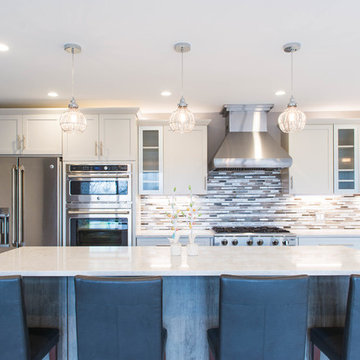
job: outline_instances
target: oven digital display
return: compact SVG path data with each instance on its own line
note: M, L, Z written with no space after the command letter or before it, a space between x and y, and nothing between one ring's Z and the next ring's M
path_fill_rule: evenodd
M128 182L123 180L92 180L88 181L70 181L70 194L73 195L128 195Z

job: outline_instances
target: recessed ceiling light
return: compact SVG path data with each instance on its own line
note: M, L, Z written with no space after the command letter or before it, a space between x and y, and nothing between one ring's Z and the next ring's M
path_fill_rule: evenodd
M52 91L48 93L48 96L51 97L58 97L58 93L53 91Z
M0 51L5 52L9 50L9 46L3 43L0 43Z
M282 96L286 94L287 93L283 90L279 90L275 92L275 95L278 96Z
M166 96L170 96L173 94L169 91L162 91L161 94L163 96L168 97Z

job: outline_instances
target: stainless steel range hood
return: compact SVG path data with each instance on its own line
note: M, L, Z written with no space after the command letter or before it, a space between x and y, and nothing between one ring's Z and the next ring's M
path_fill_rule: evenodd
M287 168L292 165L292 159L288 154L267 132L267 113L272 109L273 105L269 104L251 105L240 104L238 105L225 105L223 110L228 116L228 132L224 140L216 154L212 163L213 169L226 168Z

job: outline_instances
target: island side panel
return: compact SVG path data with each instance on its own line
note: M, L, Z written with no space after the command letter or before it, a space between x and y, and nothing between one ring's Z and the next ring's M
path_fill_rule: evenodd
M67 359L67 350L68 346L67 341L67 326L66 305L67 307L66 294L67 290L66 285L67 278L59 277L23 277L23 283L24 297L27 316L27 322L29 327L52 327L60 329L60 337L57 350L58 352L58 360Z
M206 336L207 329L218 325L219 298L219 277L165 277L163 279L163 322L168 331L167 360L208 360L208 348ZM58 360L71 360L77 358L75 303L74 277L66 278L24 278L24 286L29 325L34 326L59 326L62 334ZM321 276L310 278L308 324L309 328L315 326L340 326L344 324L349 281L349 276ZM307 355L306 359L309 359L307 346Z
M208 348L206 332L208 328L218 326L219 296L219 277L163 277L163 322L168 331L168 338L166 350L166 356L167 360L208 360Z

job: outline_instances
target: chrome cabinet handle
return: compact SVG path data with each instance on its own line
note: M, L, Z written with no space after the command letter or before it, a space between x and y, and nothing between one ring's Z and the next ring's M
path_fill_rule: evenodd
M99 142L95 141L95 154L97 157L98 153L98 143Z
M207 190L207 176L204 176L204 190Z
M293 188L293 176L291 176L290 180L290 184L292 190Z
M100 145L100 156L103 156L103 143L101 140Z
M25 135L23 135L22 142L22 149L25 150L26 148L26 139Z
M24 188L24 175L25 171L24 166L20 166L19 169L18 173L18 177L19 195L18 194L19 199L18 218L18 246L22 246L23 245L24 237L23 214L24 214L23 204L24 196L23 198Z
M11 192L12 190L11 199L11 208L12 228L12 241L11 241L13 246L16 247L18 246L17 237L16 215L17 211L16 204L16 187L17 167L13 165L12 170L12 187Z

